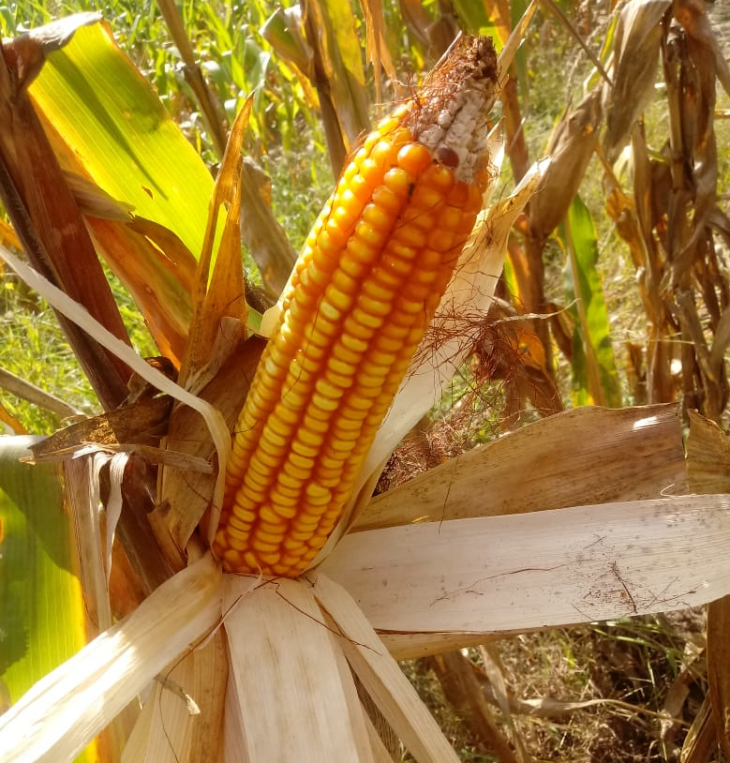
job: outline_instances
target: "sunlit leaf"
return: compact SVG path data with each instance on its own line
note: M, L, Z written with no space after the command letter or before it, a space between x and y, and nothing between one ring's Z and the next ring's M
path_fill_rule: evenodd
M60 471L49 465L32 467L17 460L28 453L27 449L33 438L3 437L0 441L0 669L0 696L13 705L35 683L75 654L86 644L86 613L73 550L73 529L65 507ZM95 759L95 749L90 747L80 760L90 762ZM0 712L8 708L0 706Z
M621 395L616 364L611 342L610 323L599 273L596 268L598 257L598 244L590 212L577 196L570 207L567 226L570 269L566 286L566 302L575 301L572 310L577 320L574 347L574 387L579 393L578 403L588 402L615 407L621 406ZM584 375L579 362L581 349L585 360ZM589 399L581 399L584 393L580 390L588 391Z
M29 90L51 132L69 149L61 155L73 152L78 167L113 197L133 205L136 214L162 224L177 234L194 255L200 252L213 180L202 161L128 57L116 46L106 23L81 28L66 47L52 54Z
M63 169L92 181L113 198L131 206L140 221L129 224L91 216L88 220L96 242L111 267L130 290L143 311L160 350L179 362L192 309L190 302L190 262L200 255L213 180L205 165L127 56L116 46L105 23L81 28L66 47L52 54L30 90ZM168 230L164 237L154 232Z

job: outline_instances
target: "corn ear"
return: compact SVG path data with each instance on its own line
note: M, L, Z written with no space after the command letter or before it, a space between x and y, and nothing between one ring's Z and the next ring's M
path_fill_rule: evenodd
M316 556L340 518L378 428L388 410L445 289L478 214L491 176L487 148L487 115L497 91L497 60L490 39L462 38L428 77L422 89L377 126L354 154L310 234L283 295L279 318L236 426L227 472L222 521L213 547L228 571L298 576Z

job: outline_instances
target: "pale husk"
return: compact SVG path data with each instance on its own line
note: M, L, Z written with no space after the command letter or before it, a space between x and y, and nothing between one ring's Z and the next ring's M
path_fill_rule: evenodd
M155 676L212 628L219 619L221 611L220 570L210 556L206 557L169 580L144 601L136 611L103 633L72 658L41 680L0 718L0 762L5 763L60 763L70 761L138 695Z
M226 761L245 761L253 763L316 761L338 763L370 763L372 758L361 707L352 702L354 687L352 677L341 671L336 653L340 647L326 624L307 582L282 579L273 581L229 575L225 577L225 622L230 659L230 674L225 725Z
M487 632L520 630L671 611L704 604L730 593L730 574L724 557L730 542L730 496L724 494L612 503L517 515L432 522L347 535L323 565L321 570L348 590L376 629L403 632Z
M321 573L316 578L314 594L331 619L335 627L342 635L340 644L350 665L390 725L418 763L458 763L458 757L412 686L375 633L368 620L347 591Z

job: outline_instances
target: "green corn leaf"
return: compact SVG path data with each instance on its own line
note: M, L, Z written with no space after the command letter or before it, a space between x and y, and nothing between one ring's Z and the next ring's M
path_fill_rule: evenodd
M622 403L616 363L611 342L609 317L605 302L600 276L597 270L598 248L594 225L589 211L580 198L576 196L569 209L566 231L566 239L568 243L568 260L566 264L566 302L573 305L571 312L575 321L573 371L574 405L589 403L619 408Z
M106 219L92 208L84 211L100 253L133 295L162 354L178 362L183 355L192 310L191 294L196 265L202 247L214 181L203 161L174 122L130 59L117 47L106 24L98 23L78 29L66 47L51 53L30 90L63 168L74 175L91 180L89 187L99 186L103 192L133 208L135 220ZM225 221L220 218L217 228L219 237Z
M454 8L459 19L463 26L465 32L472 34L490 34L494 35L494 26L491 21L483 3L470 0L455 0L454 4ZM496 35L495 40L500 40L499 35Z
M80 650L86 643L85 609L79 581L75 574L74 540L72 527L64 505L60 472L52 465L29 466L17 460L28 453L27 448L33 437L1 437L0 442L0 713L16 702L31 686ZM93 745L77 759L89 763L98 759Z
M131 61L115 43L106 24L100 23L79 29L65 47L52 54L29 90L44 117L67 150L61 159L76 160L77 166L69 169L81 170L113 197L133 205L136 215L155 221L174 232L196 257L199 253L206 224L209 198L213 187L213 180L204 164Z

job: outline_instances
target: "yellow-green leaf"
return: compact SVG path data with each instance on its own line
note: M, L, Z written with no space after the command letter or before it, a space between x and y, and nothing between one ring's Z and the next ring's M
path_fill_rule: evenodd
M73 530L64 506L60 472L52 465L29 466L17 460L28 453L27 448L33 437L0 437L0 713L16 702L32 685L80 650L86 643L85 610L80 584L76 575L73 548ZM89 748L78 760L95 760L94 748Z
M204 164L131 61L116 45L106 24L101 23L79 29L66 47L52 54L29 90L50 129L55 134L54 147L60 142L69 149L64 159L74 159L84 172L113 197L133 205L136 214L162 224L177 234L193 254L199 254L206 225L208 203L214 183Z

